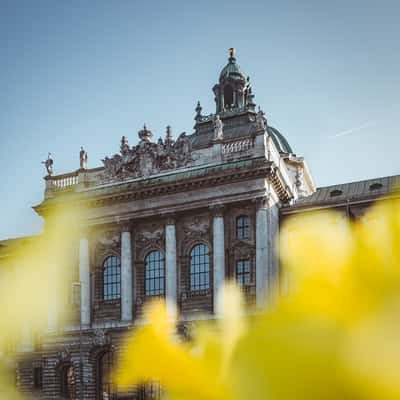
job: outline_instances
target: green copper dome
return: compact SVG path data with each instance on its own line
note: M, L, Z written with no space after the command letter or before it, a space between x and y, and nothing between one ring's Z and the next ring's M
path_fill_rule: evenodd
M219 80L233 79L234 80L246 80L246 77L245 73L241 70L240 66L236 63L236 58L232 56L229 59L228 63L222 70L220 74Z
M270 126L267 126L267 131L268 133L271 137L279 152L293 154L293 151L285 137L276 129Z

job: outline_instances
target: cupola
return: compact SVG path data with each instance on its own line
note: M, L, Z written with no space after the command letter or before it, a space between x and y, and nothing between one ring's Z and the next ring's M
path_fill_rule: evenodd
M244 73L237 63L235 56L235 50L232 48L229 49L229 56L228 63L222 70L219 77L219 83L214 86L213 90L215 95L216 107L216 113L220 113L229 110L241 109L246 107L251 99L251 88L249 78Z

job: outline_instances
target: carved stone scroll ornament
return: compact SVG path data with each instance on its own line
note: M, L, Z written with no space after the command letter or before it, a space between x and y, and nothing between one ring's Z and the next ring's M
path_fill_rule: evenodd
M165 142L160 138L157 143L151 142L152 132L145 127L138 133L140 140L138 145L130 147L124 135L121 140L120 154L116 154L110 158L106 157L102 160L104 167L103 178L106 180L120 180L152 175L160 172L190 165L192 161L191 150L191 142L183 132L174 143L171 137L171 132L169 128Z

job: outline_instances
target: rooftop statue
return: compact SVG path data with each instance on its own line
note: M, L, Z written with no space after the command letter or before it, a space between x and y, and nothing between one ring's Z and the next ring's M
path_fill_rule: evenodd
M138 145L130 147L125 136L122 137L121 142L120 154L116 154L110 158L106 156L103 160L104 168L103 176L106 181L120 180L152 175L160 172L190 165L192 161L191 150L191 142L183 132L174 143L171 128L167 126L167 132L165 142L161 137L156 144L151 141L153 134L145 125L138 133L140 140Z
M48 158L44 161L42 161L42 164L44 164L47 171L48 176L52 176L54 172L53 166L54 164L54 162L51 156L51 153L48 153Z
M265 114L259 107L259 109L256 116L256 130L259 131L265 130L266 128Z
M223 124L218 114L217 114L215 118L214 119L214 126L213 124L214 130L214 140L222 140L223 138Z
M80 155L80 169L87 169L88 153L84 150L83 146L81 146Z

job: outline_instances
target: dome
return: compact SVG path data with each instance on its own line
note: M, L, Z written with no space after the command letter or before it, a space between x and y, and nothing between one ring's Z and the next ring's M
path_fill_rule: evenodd
M246 76L239 66L236 62L236 58L232 56L229 59L228 63L222 70L220 74L219 80L231 79L236 80L241 80L246 81Z
M269 126L267 126L267 131L268 133L271 137L279 152L293 154L293 152L288 142L285 138L278 130L273 127Z

